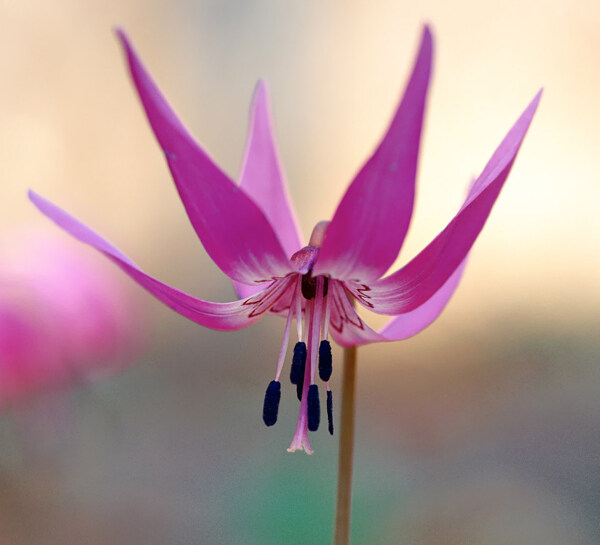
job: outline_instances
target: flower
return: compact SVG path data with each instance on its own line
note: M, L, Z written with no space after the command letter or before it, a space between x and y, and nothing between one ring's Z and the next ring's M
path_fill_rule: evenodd
M26 402L34 396L49 390L56 390L113 370L135 358L142 346L145 321L135 307L131 296L110 271L89 260L87 256L72 245L43 233L30 231L11 232L0 244L0 410Z
M512 127L470 189L465 202L446 228L409 263L389 276L383 276L396 259L406 235L412 213L419 146L432 60L432 35L425 26L412 74L390 125L380 144L352 181L330 222L318 223L307 245L303 247L273 138L266 85L259 82L253 101L248 141L239 186L230 180L188 133L145 70L124 33L117 31L127 57L130 73L151 126L162 149L190 221L209 255L224 273L231 277L240 299L226 304L201 300L165 284L143 272L132 261L104 239L48 201L30 191L30 199L48 217L79 240L101 251L150 293L182 315L206 327L221 330L234 330L247 327L269 313L287 317L274 379L266 390L263 418L267 426L276 422L281 390L279 381L290 337L292 319L296 321L298 341L295 347L290 378L297 385L300 402L298 423L289 451L302 449L311 454L308 432L319 427L320 411L316 373L326 383L329 427L332 433L329 334L342 346L406 339L423 329L439 315L457 286L470 249L481 230L509 172L539 102L541 90ZM378 331L370 329L354 309L352 299L375 313L393 316L387 325Z

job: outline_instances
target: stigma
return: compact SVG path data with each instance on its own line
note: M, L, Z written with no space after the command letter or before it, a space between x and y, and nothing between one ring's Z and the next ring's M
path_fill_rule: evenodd
M304 450L308 455L313 453L309 439L309 432L317 431L321 422L321 407L318 380L324 383L326 394L326 412L329 432L333 434L333 414L330 381L332 373L332 361L331 346L329 342L329 326L330 308L328 295L330 279L325 276L312 277L312 269L324 240L329 222L323 220L315 226L308 245L297 252L290 258L297 271L286 278L290 282L287 290L281 294L286 297L287 318L274 380L270 382L265 394L263 410L263 421L268 427L276 424L282 391L280 380L286 358L290 338L292 322L296 322L297 340L294 346L289 373L291 385L295 387L300 406L296 429L288 451Z

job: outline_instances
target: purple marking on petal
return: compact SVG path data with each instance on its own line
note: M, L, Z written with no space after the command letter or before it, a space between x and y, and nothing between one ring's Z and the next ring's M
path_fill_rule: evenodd
M269 312L270 314L275 315L286 317L290 309L290 306L292 306L292 312L295 312L296 305L295 288L295 283L296 282L292 281L285 292L282 293L276 302L271 308ZM302 277L295 275L296 281ZM291 274L288 278L292 278Z
M248 326L259 320L275 302L277 294L284 292L287 288L283 283L289 283L293 277L288 277L277 280L262 292L249 299L226 303L211 302L199 299L167 285L141 271L131 260L89 228L50 202L29 190L29 198L41 212L63 229L82 242L94 247L108 257L141 286L166 305L187 318L206 327L219 330L237 330Z
M541 90L531 102L505 137L480 175L473 185L465 202L455 217L441 233L419 254L404 267L388 277L365 286L365 295L372 311L383 314L394 315L402 314L417 308L435 294L447 281L465 258L483 227L512 166L540 100Z
M164 153L180 196L192 224L203 245L215 263L232 279L247 284L276 277L284 276L292 270L284 251L267 218L250 197L228 178L189 134L166 101L136 55L123 31L117 31L125 51L131 75L153 131Z
M342 280L355 279L366 282L379 278L394 262L400 250L410 223L413 208L416 174L421 132L432 61L432 37L429 28L425 27L413 71L402 99L386 134L376 150L354 179L339 205L328 228L314 271L314 276L326 274Z
M332 335L338 343L344 346L355 346L378 342L385 342L403 340L415 335L430 325L442 312L448 303L459 283L467 262L466 258L446 282L431 298L415 309L407 313L392 317L388 323L378 331L372 330L356 313L342 287L338 287L335 293L335 304L332 318L338 326L332 328ZM355 286L346 286L350 293L356 295ZM367 308L359 294L357 300Z
M356 312L349 300L344 287L341 282L336 281L332 281L329 288L328 303L330 307L330 324L329 331L337 343L342 346L356 346L369 343L386 341L387 339L366 325Z

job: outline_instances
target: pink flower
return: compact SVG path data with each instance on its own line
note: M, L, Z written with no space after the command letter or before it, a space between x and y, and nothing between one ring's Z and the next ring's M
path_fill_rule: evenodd
M301 399L298 423L289 451L301 449L312 453L307 432L318 428L320 415L316 373L326 383L329 426L332 433L330 388L331 360L329 334L342 346L406 339L422 330L440 314L458 284L467 255L484 224L510 170L538 104L541 92L537 94L501 143L479 177L474 182L462 207L442 232L409 263L389 276L382 277L397 257L404 240L412 214L419 145L432 59L432 35L425 27L417 58L403 97L383 139L351 183L330 222L320 222L315 228L307 246L303 246L288 194L273 136L266 86L259 82L253 101L249 137L239 186L229 179L191 137L147 73L124 34L119 32L133 80L149 121L165 156L180 196L195 231L214 262L232 279L240 299L226 304L201 300L167 285L141 271L131 260L94 232L40 196L30 192L30 198L43 213L76 238L98 249L153 295L180 314L204 326L220 330L234 330L247 327L269 313L286 317L284 337L274 379L267 388L263 416L266 425L275 424L281 392L279 380L288 344L292 321L296 321L298 340L294 353L291 375ZM379 332L369 328L353 309L353 299L373 312L393 317Z
M31 396L89 379L99 374L105 374L130 361L137 356L142 345L145 322L135 309L132 298L113 275L71 245L48 235L32 232L10 233L10 243L0 244L1 265L0 270L0 410L27 401Z

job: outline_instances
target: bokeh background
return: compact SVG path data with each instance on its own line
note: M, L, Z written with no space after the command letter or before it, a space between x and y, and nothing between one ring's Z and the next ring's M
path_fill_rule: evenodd
M28 187L55 201L108 238L152 274L197 296L225 301L234 296L227 278L211 263L192 231L129 81L112 27L123 25L166 95L194 134L231 176L236 177L241 161L251 92L259 76L269 80L280 150L305 235L317 221L330 217L350 178L371 151L386 126L410 69L423 23L431 23L436 41L435 67L422 147L415 218L399 263L405 262L443 228L459 207L466 188L539 87L545 86L543 99L510 178L472 254L462 285L439 321L412 340L360 349L353 544L600 544L600 341L598 334L600 259L600 153L600 4L595 0L407 2L185 0L151 1L0 0L0 234L15 238L22 228L57 231L25 198ZM285 453L294 429L296 406L291 389L284 389L279 425L266 430L260 418L264 389L274 370L284 322L269 317L249 330L228 334L202 329L152 300L115 269L114 276L140 311L139 328L148 340L142 356L123 363L123 372L36 395L0 415L0 543L321 544L331 540L338 443L323 431L314 435L314 456ZM91 262L104 265L94 253L72 243ZM334 393L340 384L339 365L333 379Z

